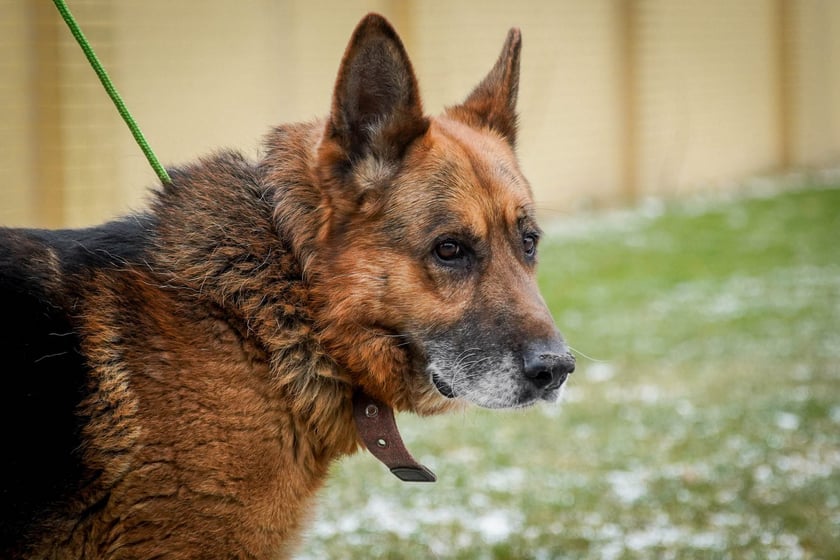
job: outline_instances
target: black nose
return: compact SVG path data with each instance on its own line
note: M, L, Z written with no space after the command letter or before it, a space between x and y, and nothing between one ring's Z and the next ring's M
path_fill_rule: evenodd
M539 389L544 390L555 389L561 385L575 368L575 357L570 353L557 353L541 350L527 350L523 356L525 377Z

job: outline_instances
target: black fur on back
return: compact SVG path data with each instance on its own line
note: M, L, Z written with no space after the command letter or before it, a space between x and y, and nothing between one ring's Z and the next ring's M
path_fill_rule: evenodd
M3 451L0 492L0 550L4 550L26 530L29 523L44 516L49 505L59 504L75 489L82 474L79 454L81 420L76 413L76 407L84 396L88 368L80 352L75 318L66 310L72 310L74 302L67 299L95 269L121 267L130 262L141 262L147 245L150 218L133 217L92 228L73 230L0 229L0 303L7 327L0 337L0 371L3 377L3 390L0 396L0 441Z

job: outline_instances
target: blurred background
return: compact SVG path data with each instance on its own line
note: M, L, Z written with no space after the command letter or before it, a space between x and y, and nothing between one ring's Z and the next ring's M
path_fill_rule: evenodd
M296 558L620 559L840 559L840 173L840 0L599 0L532 1L68 0L71 8L157 154L166 165L177 165L224 146L257 157L260 139L275 124L326 115L338 64L353 27L367 11L380 11L395 24L413 60L428 113L461 101L493 65L511 25L523 30L519 159L533 186L546 233L540 248L539 280L543 295L579 361L562 403L506 412L471 409L448 417L398 418L407 446L440 477L434 486L401 484L366 452L336 463ZM56 227L91 225L142 207L157 179L49 0L0 0L0 224Z
M355 23L368 11L380 11L396 25L413 60L428 113L461 101L494 63L509 27L520 26L523 36L520 158L543 210L559 212L625 203L649 195L677 195L700 190L732 188L748 176L835 163L840 159L840 4L834 0L691 0L442 1L158 0L135 1L69 0L70 7L163 165L176 165L223 146L254 154L264 133L274 124L326 115L340 57ZM95 223L141 206L154 175L50 0L0 0L0 222L7 225L74 226Z

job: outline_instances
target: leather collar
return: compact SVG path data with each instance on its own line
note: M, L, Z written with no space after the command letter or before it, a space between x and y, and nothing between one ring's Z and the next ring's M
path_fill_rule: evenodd
M415 460L406 448L400 435L392 408L372 397L359 388L354 393L353 400L354 418L358 433L368 449L373 455L388 467L392 473L400 479L407 482L436 482L436 475L426 467Z

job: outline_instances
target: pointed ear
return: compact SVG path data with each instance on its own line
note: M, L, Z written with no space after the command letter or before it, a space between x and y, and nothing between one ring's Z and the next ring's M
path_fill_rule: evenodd
M416 78L402 42L389 22L377 14L368 14L357 26L350 40L341 63L334 90L331 113L327 127L327 134L344 152L349 162L355 162L370 154L391 161L399 159L410 142L425 132L429 124L424 116Z
M519 78L521 42L521 34L518 28L510 28L500 56L492 69L480 84L476 87L463 104L448 109L447 114L476 127L489 127L502 135L511 145L515 145L517 130L517 119L516 106Z

